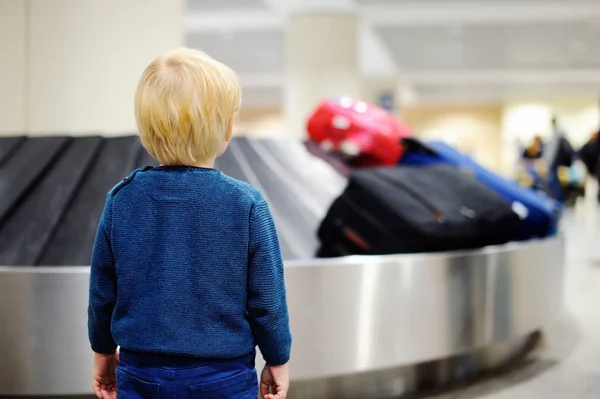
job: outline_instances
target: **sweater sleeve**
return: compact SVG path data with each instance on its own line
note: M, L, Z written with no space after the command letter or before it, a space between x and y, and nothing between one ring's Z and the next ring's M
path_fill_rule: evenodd
M104 354L111 354L115 352L117 346L112 337L111 330L111 319L117 296L117 287L114 260L110 242L110 234L112 215L112 199L109 195L99 224L95 239L91 262L88 315L88 333L91 346L94 352Z
M254 337L265 360L269 365L276 366L285 364L289 361L292 341L290 330L284 278L284 268L276 230L267 202L261 199L252 209L250 219L249 266L248 311Z

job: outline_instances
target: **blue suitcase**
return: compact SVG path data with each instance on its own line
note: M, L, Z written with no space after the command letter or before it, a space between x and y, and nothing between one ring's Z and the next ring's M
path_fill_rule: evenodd
M435 141L424 143L416 139L407 139L403 140L407 150L399 164L417 166L440 164L449 164L472 174L479 181L494 191L512 205L514 211L522 218L514 241L522 241L534 238L548 237L557 234L558 224L562 211L562 206L559 202L523 187L486 169L471 158L461 153L443 142Z

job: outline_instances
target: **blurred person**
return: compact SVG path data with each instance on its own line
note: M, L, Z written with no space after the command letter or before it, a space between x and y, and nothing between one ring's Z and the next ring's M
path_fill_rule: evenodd
M600 183L600 141L597 136L600 135L600 130L592 135L586 143L578 150L579 157L584 164L587 170L588 176L591 176L598 180L598 183ZM598 193L598 200L600 203L600 190Z
M585 165L589 175L597 179L600 184L600 138L599 140L600 131L594 133L579 151L579 156ZM600 190L598 193L598 201L600 201Z
M559 176L559 170L563 167L570 168L575 158L575 153L572 146L566 137L559 125L556 116L552 121L552 130L551 135L545 146L542 158L545 162L548 169L547 183L549 192L552 197L562 202L565 200L565 194Z
M558 153L561 140L565 136L562 130L559 126L558 121L556 117L553 117L551 124L552 126L550 136L547 142L543 158L548 166L550 166L554 163Z
M598 181L599 185L600 183L600 135L600 131L596 136L595 145L596 143L596 152L598 155L596 169L596 177ZM600 203L600 190L598 193L598 200Z
M142 144L162 166L135 171L109 192L99 225L92 254L88 314L89 337L95 356L93 390L101 398L138 398L256 398L259 390L255 366L255 345L259 347L266 362L261 378L260 391L265 399L286 398L289 382L287 363L290 357L291 339L282 259L277 234L269 208L259 191L214 169L215 159L225 151L232 136L232 125L241 104L241 89L237 76L231 69L198 51L183 49L167 54L153 61L142 74L135 97L135 114Z
M544 143L540 135L536 135L528 146L523 150L521 156L522 164L522 168L518 181L519 179L520 184L538 191L545 191L544 181L546 180L548 170L543 159L543 155Z
M586 166L589 174L596 177L598 170L598 163L600 155L600 144L598 140L598 136L600 132L595 132L590 138L582 147L579 151L579 156Z
M525 159L541 159L543 155L544 143L540 135L536 135L532 140L528 147L523 151L522 157Z

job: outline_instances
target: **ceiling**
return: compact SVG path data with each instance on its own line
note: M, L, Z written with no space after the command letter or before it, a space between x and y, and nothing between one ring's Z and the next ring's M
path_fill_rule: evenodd
M360 29L368 29L393 65L394 78L422 92L422 98L459 98L462 86L471 98L479 86L486 97L523 89L528 78L534 78L533 90L581 90L587 87L595 91L600 84L600 0L354 0L354 6L365 22ZM281 101L280 93L284 74L285 18L286 8L292 5L309 4L309 0L188 0L187 45L205 51L237 70L246 86L246 104L260 106L277 106ZM363 66L362 74L367 77L380 73ZM373 52L362 49L362 57L373 57ZM326 3L347 2L351 0L322 0ZM377 61L360 65L378 65Z
M575 83L546 83L542 84L530 83L525 84L503 83L488 83L484 84L438 84L434 85L424 84L417 85L414 89L418 96L417 100L421 103L440 103L449 102L453 103L494 102L501 98L510 98L515 95L524 94L534 97L549 95L551 98L553 94L559 93L573 95L577 98L580 96L587 98L591 90L595 93L600 92L600 84L594 85Z
M282 30L251 30L249 31L232 31L193 33L187 35L187 45L194 48L200 49L222 62L233 67L240 75L274 73L284 73L284 34Z
M187 3L188 11L201 11L224 10L228 10L235 9L239 10L248 9L262 9L267 8L267 4L261 0L188 0Z
M270 87L256 87L244 88L243 93L243 98L242 102L243 106L242 112L248 109L268 109L281 106L283 99L283 94L281 88L277 87Z
M275 3L281 3L287 5L294 3L306 3L308 0L187 0L187 6L189 11L202 11L222 9L236 9L240 10L247 9L264 9L269 7L273 7ZM354 3L361 5L377 5L394 6L400 4L414 3L416 0L353 0ZM540 3L594 3L598 0L527 0ZM498 2L498 0L463 0L459 3L470 3L477 4ZM422 3L439 3L441 0L417 0ZM523 0L503 0L507 2L517 3L525 1Z
M600 27L590 21L569 21L561 23L547 22L532 22L525 24L496 24L461 26L409 26L376 28L376 31L384 42L397 64L404 70L443 70L498 69L575 69L600 68Z
M415 0L355 0L357 4L380 5L394 5L413 2ZM528 0L541 3L593 3L597 0ZM497 0L462 0L461 3L490 3L497 2ZM428 3L435 2L439 2L439 0L420 0L420 2ZM503 0L509 2L521 2L524 0Z

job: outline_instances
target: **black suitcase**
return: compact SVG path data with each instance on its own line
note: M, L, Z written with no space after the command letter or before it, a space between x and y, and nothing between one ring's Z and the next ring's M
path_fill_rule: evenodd
M505 201L470 175L445 164L427 167L407 167L370 169L355 172L350 175L348 184L342 195L335 200L317 232L322 245L316 256L325 257L364 254L419 253L469 249L506 243L513 237L519 224L519 217Z

